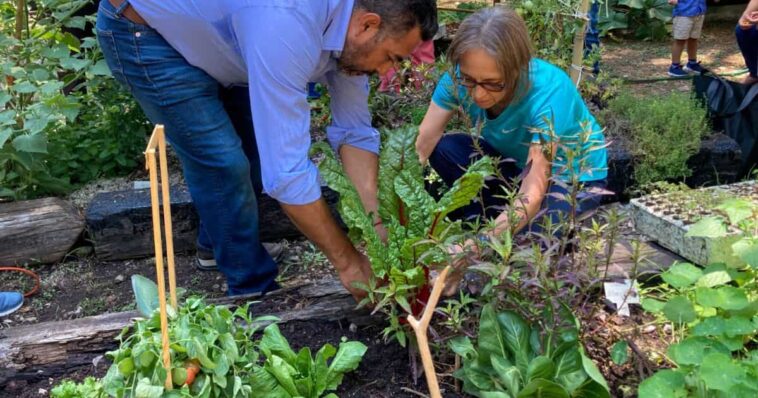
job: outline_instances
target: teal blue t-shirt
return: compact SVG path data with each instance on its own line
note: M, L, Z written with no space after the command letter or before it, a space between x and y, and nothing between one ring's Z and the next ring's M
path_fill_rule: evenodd
M568 75L561 69L543 60L534 58L530 63L530 86L527 92L510 104L494 120L488 117L486 111L477 106L470 97L466 88L459 85L457 90L449 73L445 74L439 82L432 97L434 103L446 110L453 110L460 107L468 116L485 141L495 148L505 158L512 158L521 169L525 168L530 144L542 141L558 141L558 148L551 172L567 182L572 173L581 170L580 181L592 181L605 179L607 175L607 154L602 130L590 112ZM568 151L575 153L572 170L567 168ZM580 143L583 150L577 151Z

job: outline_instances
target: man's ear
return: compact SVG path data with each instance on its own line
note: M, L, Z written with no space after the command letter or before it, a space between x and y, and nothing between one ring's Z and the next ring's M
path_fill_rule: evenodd
M358 10L354 14L351 23L351 29L356 40L360 42L366 42L374 38L378 33L380 29L382 20L379 14Z

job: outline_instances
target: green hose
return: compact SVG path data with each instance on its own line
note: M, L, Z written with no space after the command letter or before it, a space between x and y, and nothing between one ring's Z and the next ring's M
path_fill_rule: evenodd
M688 80L694 77L693 75L683 77L667 77L644 79L622 79L623 84L639 84L652 83L662 81ZM718 74L718 76L725 77L736 76L748 73L748 69L742 69L734 71L725 73Z

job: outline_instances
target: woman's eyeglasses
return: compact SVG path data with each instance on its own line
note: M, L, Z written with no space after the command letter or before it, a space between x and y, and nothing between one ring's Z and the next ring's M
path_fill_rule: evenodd
M479 86L485 90L491 92L499 92L503 91L507 88L505 84L501 83L481 82L477 82L477 81L463 75L458 82L460 85L469 89L473 89L474 87Z

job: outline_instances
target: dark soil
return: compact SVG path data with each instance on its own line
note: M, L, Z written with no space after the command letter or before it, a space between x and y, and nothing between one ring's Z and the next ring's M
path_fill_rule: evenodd
M156 274L154 258L105 262L90 256L51 265L33 265L26 267L39 275L42 281L41 288L37 294L26 299L25 305L18 311L10 316L2 319L2 327L50 321L66 320L105 313L131 310L135 308L130 278L136 273L154 280ZM280 274L279 281L284 286L301 283L333 275L331 266L322 254L306 241L282 242L285 246L284 254L279 263ZM225 277L219 272L196 270L194 255L179 255L175 257L176 265L177 286L186 290L185 296L195 294L210 298L220 297L226 294ZM0 291L30 290L33 284L31 279L18 273L0 272Z
M427 394L426 382L422 376L416 384L412 381L408 355L408 351L394 342L384 344L380 337L381 329L376 327L360 328L352 332L349 325L336 322L292 322L283 326L282 331L296 351L305 346L311 347L314 351L326 343L337 346L343 337L363 342L368 348L359 368L345 378L337 393L342 398L358 397L385 398L409 398L419 396L413 392ZM82 380L88 376L103 377L109 365L106 361L101 361L97 367L91 366L81 368L59 377L29 382L19 382L8 385L0 393L0 397L36 398L48 396L50 389L65 379ZM453 380L449 378L440 378L442 393L447 398L463 397L454 392L452 384ZM444 369L439 369L440 373L446 373Z

